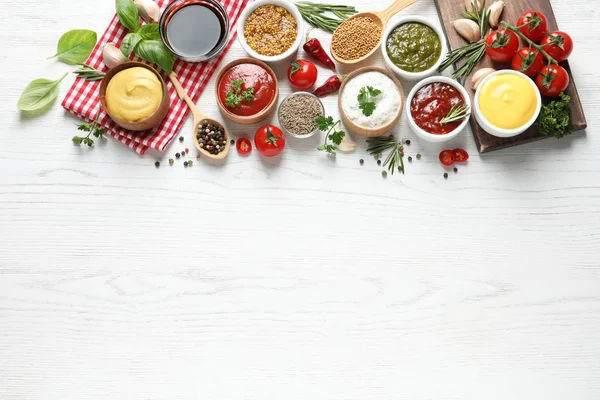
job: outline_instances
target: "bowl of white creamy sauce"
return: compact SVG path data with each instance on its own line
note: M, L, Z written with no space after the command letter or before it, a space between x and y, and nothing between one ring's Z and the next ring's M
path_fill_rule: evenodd
M390 131L398 121L402 112L404 100L401 84L389 71L376 67L363 67L349 74L343 82L338 102L343 123L351 131L362 136L373 137L380 136ZM368 102L373 103L375 107L370 115L364 112L360 105L359 96L362 90L368 93L370 88L381 92L375 96L368 95Z

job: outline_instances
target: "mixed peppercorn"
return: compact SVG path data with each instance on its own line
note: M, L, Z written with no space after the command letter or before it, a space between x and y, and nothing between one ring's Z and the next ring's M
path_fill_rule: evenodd
M216 155L220 153L225 150L226 146L225 137L225 133L224 128L207 122L202 122L199 126L197 134L197 138L199 146L211 154Z

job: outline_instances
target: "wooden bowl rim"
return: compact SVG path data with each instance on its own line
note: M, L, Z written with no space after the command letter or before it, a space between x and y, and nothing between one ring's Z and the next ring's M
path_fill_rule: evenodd
M100 91L100 100L102 107L109 117L119 125L119 126L124 127L123 125L132 126L140 126L151 125L153 128L158 126L163 121L167 114L170 107L170 95L166 84L159 72L151 66L141 62L134 61L130 61L117 65L116 67L109 69L102 81L99 89ZM142 67L147 69L154 73L161 83L163 94L160 105L154 113L149 117L143 120L134 122L126 121L114 116L110 111L106 101L106 90L111 79L118 73L122 71L134 67ZM165 114L158 121L154 121L159 114ZM150 127L143 130L151 129ZM164 107L166 103L168 106ZM130 130L132 129L124 128Z
M270 66L263 61L247 57L243 57L232 61L227 64L219 71L214 87L215 98L222 113L229 119L235 122L242 124L251 120L256 120L256 119L271 113L273 105L278 102L279 96L279 83L276 75ZM272 99L262 110L255 114L247 116L240 116L231 112L223 105L219 96L219 88L220 82L226 72L235 66L245 63L248 63L257 65L265 69L272 77L275 83L275 91Z
M358 133L360 131L368 132L371 136L380 136L392 129L398 122L402 114L405 104L405 98L403 88L401 82L388 70L384 68L375 66L364 66L348 74L343 81L339 91L338 102L338 106L340 114L344 120L344 124L349 126L353 132L363 136L369 136ZM349 81L356 76L362 73L372 71L379 72L389 77L396 85L400 93L401 103L396 116L386 125L376 128L368 128L360 126L351 121L344 111L342 104L342 96L344 88Z

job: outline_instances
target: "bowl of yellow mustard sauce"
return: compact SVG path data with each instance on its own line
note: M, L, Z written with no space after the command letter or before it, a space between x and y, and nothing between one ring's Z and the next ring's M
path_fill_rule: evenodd
M540 91L531 79L522 73L514 70L500 70L489 75L481 82L475 94L474 103L475 117L480 126L491 135L499 137L511 137L519 135L531 127L536 120L540 112L542 104Z
M166 85L157 70L143 63L137 62L127 62L114 67L107 73L100 86L100 99L103 108L115 123L125 129L133 131L145 131L159 126L166 116L170 106L170 98Z

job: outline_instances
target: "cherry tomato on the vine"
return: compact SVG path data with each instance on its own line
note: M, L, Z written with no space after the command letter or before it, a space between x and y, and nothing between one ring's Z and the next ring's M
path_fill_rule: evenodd
M279 155L285 147L285 139L282 131L278 127L271 125L266 125L259 128L256 133L254 139L255 145L260 154L267 157L273 157Z
M469 159L469 155L467 151L463 149L457 148L452 150L452 151L454 155L455 162L456 162L460 163L465 162Z
M312 63L308 61L302 60L293 60L288 70L288 78L290 82L294 87L305 90L311 88L315 83L317 79L318 73L316 66Z
M554 31L547 33L540 43L543 47L546 52L558 62L565 61L569 57L572 52L573 48L573 42L571 37L566 32L558 31Z
M452 166L456 160L455 155L453 151L448 149L441 152L440 151L439 158L440 162L445 166Z
M556 97L566 89L570 80L568 73L563 67L555 64L551 64L543 67L536 79L536 84L542 94L549 97Z
M245 138L241 138L237 140L236 144L236 148L239 154L242 155L248 155L252 150L252 146L251 141Z
M487 55L493 60L497 62L505 62L511 60L519 46L519 41L518 37L514 32L501 28L495 31L494 31L487 37L485 50Z
M545 16L541 12L537 11L533 11L525 11L520 17L517 22L517 26L522 34L532 41L536 43L543 39L547 30L547 20Z
M537 49L530 48L520 48L517 53L513 57L511 64L513 70L519 71L532 78L534 78L544 65L544 58Z

